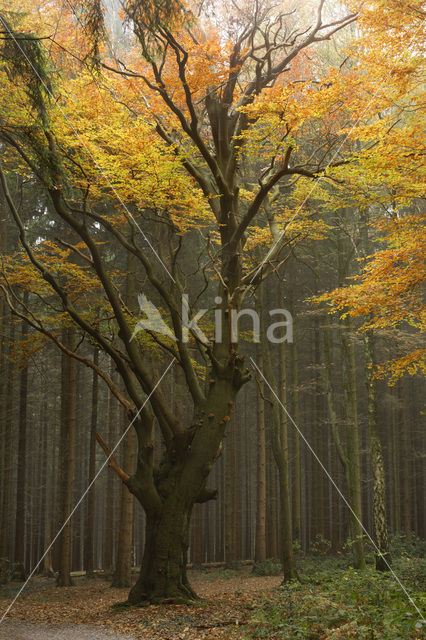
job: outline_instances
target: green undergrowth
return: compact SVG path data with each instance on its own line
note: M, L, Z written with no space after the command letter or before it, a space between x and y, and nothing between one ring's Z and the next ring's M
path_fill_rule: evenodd
M275 558L269 558L262 562L258 562L253 565L252 574L258 576L274 576L282 574L282 566L280 560Z
M261 596L253 614L245 628L244 638L251 639L262 638L286 640L406 640L426 638L426 621L422 619L409 599L410 596L419 610L424 612L426 608L426 561L421 558L411 558L403 555L394 561L393 569L407 592L408 596L392 573L379 573L370 565L364 572L345 566L346 558L305 559L300 567L305 579L303 583L294 582Z

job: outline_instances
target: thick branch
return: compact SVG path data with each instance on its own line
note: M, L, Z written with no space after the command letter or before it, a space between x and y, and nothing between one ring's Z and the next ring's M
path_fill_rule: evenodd
M115 457L111 452L111 450L106 444L100 435L100 434L96 433L96 438L108 459L108 466L116 473L123 483L127 485L129 481L130 477L126 472L122 470L117 461Z
M181 339L182 324L180 315L172 295L155 275L151 264L145 253L138 248L135 244L130 242L107 220L100 215L91 211L86 213L107 229L120 243L124 248L132 253L139 259L143 266L151 283L156 289L166 303L170 313L175 334L178 339L177 344L179 352L179 360L183 368L191 395L195 403L199 405L205 400L205 397L195 372L189 353L187 346Z

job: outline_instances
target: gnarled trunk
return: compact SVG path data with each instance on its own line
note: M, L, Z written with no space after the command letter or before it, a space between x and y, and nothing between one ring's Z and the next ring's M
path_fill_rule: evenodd
M165 501L160 515L147 513L146 520L146 534L144 555L139 578L129 593L128 602L132 604L164 602L178 603L196 599L196 594L190 586L186 575L187 554L189 539L189 523L193 505L186 504L179 495L174 494Z
M128 603L134 605L165 602L181 603L198 598L188 582L186 571L190 519L194 504L208 501L217 497L217 490L206 488L206 482L212 466L221 451L221 445L237 391L249 377L241 359L236 356L225 366L211 372L209 391L205 400L196 410L194 420L189 428L177 431L172 437L166 440L166 449L161 463L158 468L153 465L153 415L143 411L138 419L133 421L138 440L138 455L136 472L131 476L121 469L108 447L98 434L97 439L108 456L110 465L144 508L146 515L145 549L139 578L129 594Z

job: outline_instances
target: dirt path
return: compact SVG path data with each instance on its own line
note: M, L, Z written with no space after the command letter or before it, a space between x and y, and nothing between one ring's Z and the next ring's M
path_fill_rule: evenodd
M130 636L119 635L107 629L85 625L68 624L64 625L48 625L41 623L29 623L21 621L9 620L5 620L0 626L0 640L136 640Z

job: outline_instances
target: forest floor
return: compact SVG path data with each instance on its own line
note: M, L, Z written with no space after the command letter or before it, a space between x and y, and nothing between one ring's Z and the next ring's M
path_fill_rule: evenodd
M193 605L164 605L145 608L132 607L113 608L114 604L125 601L128 590L113 588L101 577L90 580L78 578L73 588L55 588L54 579L34 578L15 604L0 628L0 640L202 640L222 638L237 639L263 638L285 640L401 640L425 638L425 627L392 574L379 574L371 567L365 572L358 572L348 567L346 560L316 558L303 562L302 573L310 580L280 588L281 576L253 575L251 566L236 570L212 569L189 572L190 581L202 599ZM426 604L426 595L424 590L425 562L418 558L403 558L398 561L397 569L419 609ZM0 590L0 617L20 585L10 583Z

